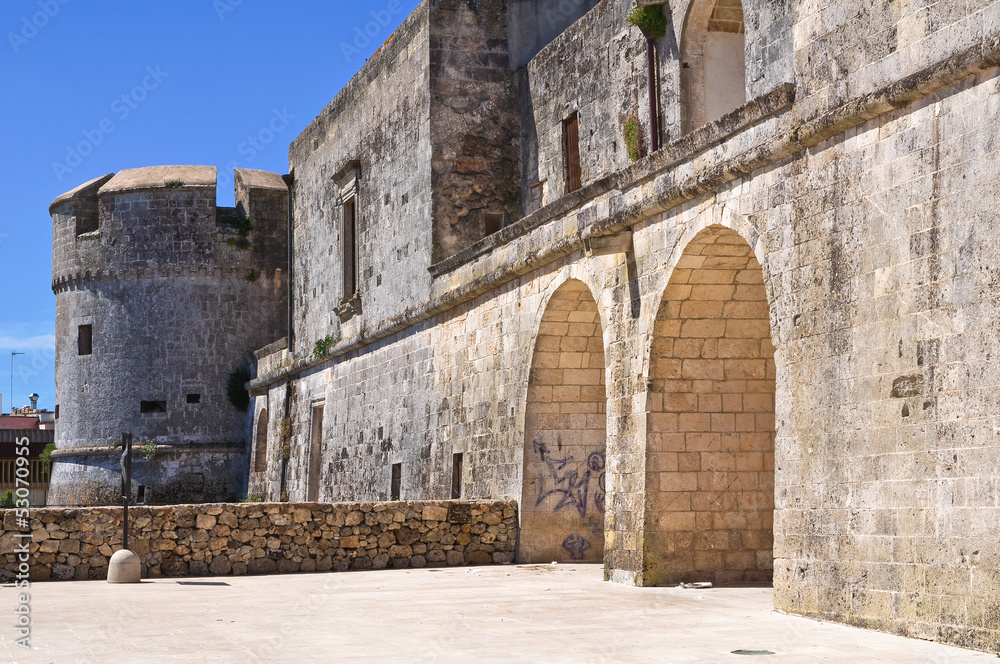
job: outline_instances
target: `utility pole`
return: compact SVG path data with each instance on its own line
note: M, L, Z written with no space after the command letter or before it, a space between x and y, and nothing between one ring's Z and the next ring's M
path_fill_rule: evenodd
M8 411L11 415L13 412L13 370L14 356L18 355L22 355L25 353L21 352L11 351L10 378L10 391L9 395L10 403L8 407Z

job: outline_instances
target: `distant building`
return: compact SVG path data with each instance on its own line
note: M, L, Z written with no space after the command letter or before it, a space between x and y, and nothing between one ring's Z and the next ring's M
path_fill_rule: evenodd
M32 506L46 506L50 477L50 467L39 458L46 446L54 442L54 413L38 409L33 406L26 406L22 408L14 408L11 415L0 415L0 495L9 490L13 492L17 490L17 461L19 449L27 442L29 465L28 488L29 492L28 499ZM37 404L37 400L33 400L33 404Z

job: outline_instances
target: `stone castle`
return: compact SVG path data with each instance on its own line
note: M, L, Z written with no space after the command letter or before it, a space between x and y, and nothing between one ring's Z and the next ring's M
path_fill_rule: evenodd
M54 202L59 417L52 494L77 503L114 494L117 479L107 443L126 426L164 448L144 479L154 500L217 498L238 488L249 467L248 493L272 501L514 499L519 507L518 561L604 561L607 579L629 584L774 582L774 606L784 611L987 650L1000 646L1000 362L996 139L1000 126L1000 3L906 3L899 0L690 0L634 7L632 0L425 0L291 146L289 176L237 171L238 210L229 224L214 207L214 172L193 167L129 170L85 185ZM224 401L226 378L248 350L257 350L251 420Z

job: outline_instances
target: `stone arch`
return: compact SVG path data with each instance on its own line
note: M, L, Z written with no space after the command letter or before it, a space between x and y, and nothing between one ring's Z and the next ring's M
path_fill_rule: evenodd
M686 133L715 120L746 102L745 28L742 0L693 0L685 17L680 47L682 106L682 131Z
M540 322L532 356L527 393L520 518L521 530L518 557L521 562L578 561L599 561L603 559L604 539L607 396L605 384L605 361L602 323L596 300L584 282L571 278L562 283L549 298Z
M258 415L256 430L254 456L254 472L264 472L267 468L267 450L268 428L269 421L267 409L263 408Z
M644 583L651 585L697 580L718 583L770 581L773 564L775 351L771 338L769 307L761 266L753 249L739 233L722 225L711 225L697 233L684 248L672 272L655 319L649 359L649 391L647 398Z

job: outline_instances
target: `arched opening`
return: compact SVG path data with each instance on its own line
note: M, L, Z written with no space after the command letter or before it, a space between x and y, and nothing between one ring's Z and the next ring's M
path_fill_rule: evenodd
M715 120L745 103L746 99L745 64L745 30L741 0L695 0L689 8L681 41L682 128L686 133Z
M255 442L254 457L254 468L255 472L262 472L266 471L267 465L267 444L268 414L266 409L262 409L258 415Z
M699 233L685 250L673 272L657 314L651 350L647 432L644 582L648 585L693 581L732 583L769 581L773 569L772 530L774 502L774 412L775 378L774 349L770 336L769 311L762 270L750 246L734 231L714 225Z
M551 298L542 319L531 363L526 409L523 478L520 515L521 529L518 557L521 562L580 561L602 561L604 548L606 434L606 393L602 327L596 303L586 285L576 279L561 285Z

